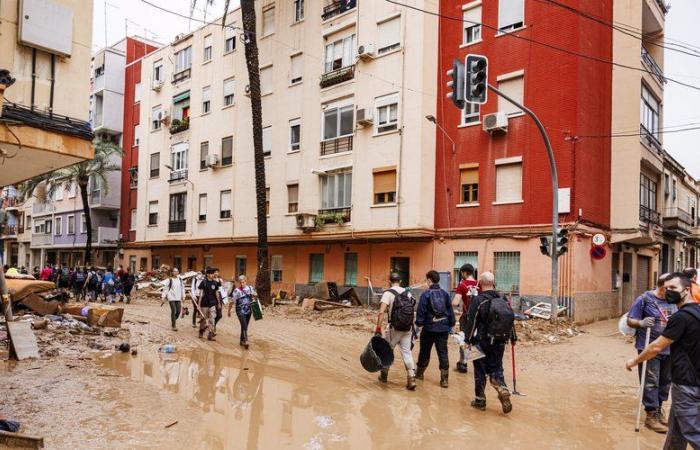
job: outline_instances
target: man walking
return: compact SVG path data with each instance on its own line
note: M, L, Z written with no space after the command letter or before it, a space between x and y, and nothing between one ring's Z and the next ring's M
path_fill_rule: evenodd
M665 286L665 298L667 303L679 305L679 311L670 318L662 335L649 344L638 356L627 361L626 368L631 371L634 366L653 359L670 345L671 351L671 394L672 400L669 419L669 427L663 450L677 450L686 449L689 443L693 449L700 449L700 414L698 406L700 402L700 374L698 370L700 363L700 307L690 295L691 281L682 273L677 272L668 276Z
M185 293L184 282L180 276L178 268L173 268L171 274L164 287L162 293L162 299L167 299L170 305L171 317L171 326L173 331L177 331L176 322L181 312L182 304L185 297Z
M665 290L664 285L669 274L662 274L657 281L657 288L640 295L632 305L628 315L627 325L637 329L635 346L639 354L644 350L647 329L650 334L650 339L655 340L663 333L669 317L677 311L677 305L667 303L665 299ZM643 402L646 413L645 426L651 430L660 433L667 433L667 422L663 414L662 403L668 399L671 380L670 349L666 348L647 363L645 381L643 388ZM642 377L642 367L640 364L639 369L640 381Z
M483 272L479 278L481 293L473 299L470 305L466 326L465 340L471 344L478 346L485 356L480 359L474 361L475 399L470 405L475 408L484 411L486 407L485 389L487 376L497 393L504 415L512 412L512 405L510 401L510 392L505 383L503 365L503 357L506 344L508 340L515 342L517 338L513 327L514 323L514 315L509 303L496 292L494 275L490 272Z
M215 320L217 312L217 305L220 303L218 298L220 285L215 279L216 269L209 267L206 271L206 278L199 284L199 304L201 312L199 327L199 335L200 339L204 336L204 332L208 330L208 334L207 339L211 341L215 341Z
M399 273L391 273L389 279L391 288L383 293L380 305L375 332L380 334L384 315L386 312L388 320L388 327L384 335L385 340L389 341L392 351L398 344L407 373L407 380L406 389L413 391L416 387L414 362L411 350L414 330L413 324L414 322L415 300L407 290L400 285L401 279ZM379 382L388 383L388 369L380 371Z
M474 267L470 264L463 264L460 269L461 280L457 288L452 304L455 307L459 307L461 302L461 313L459 321L460 329L465 335L465 340L467 335L466 326L466 322L469 308L472 298L478 295L478 283L474 277L475 273ZM456 370L461 373L468 373L467 356L464 348L460 347L460 360L456 366Z
M422 380L429 363L431 350L434 345L438 355L441 378L440 387L448 388L449 362L447 344L449 334L456 321L454 312L448 293L439 286L440 276L436 271L432 270L425 275L430 288L421 295L419 300L415 324L422 329L420 335L420 348L416 374L416 378Z
M232 300L235 304L235 311L240 324L240 345L244 347L247 351L249 347L248 336L248 329L252 313L252 304L253 300L257 295L253 287L247 284L247 279L245 275L240 275L238 279L240 285L234 289L232 293Z

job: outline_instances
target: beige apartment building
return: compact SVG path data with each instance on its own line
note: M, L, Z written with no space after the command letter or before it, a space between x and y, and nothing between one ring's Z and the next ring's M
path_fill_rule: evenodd
M424 118L436 112L437 20L425 14L412 14L387 2L359 1L256 1L266 162L272 277L276 288L299 290L323 279L350 286L384 285L390 270L399 270L410 283L420 282L431 265L434 216L435 127ZM215 265L228 278L240 273L255 277L257 236L251 120L240 10L234 10L226 21L233 26L223 29L220 24L206 25L143 58L140 102L141 120L135 131L138 148L138 206L134 213L136 242L125 248L122 261L144 269L166 264L192 270ZM437 9L435 2L418 2L420 8Z

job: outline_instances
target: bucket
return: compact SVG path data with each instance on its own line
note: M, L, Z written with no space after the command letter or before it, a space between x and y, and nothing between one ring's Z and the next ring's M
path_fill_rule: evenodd
M370 372L376 372L383 369L387 369L393 364L394 358L394 353L389 343L382 336L374 336L365 348L360 357L360 361L364 369Z
M252 314L255 321L256 320L257 321L262 319L263 317L263 313L262 306L258 300L254 299L251 303Z

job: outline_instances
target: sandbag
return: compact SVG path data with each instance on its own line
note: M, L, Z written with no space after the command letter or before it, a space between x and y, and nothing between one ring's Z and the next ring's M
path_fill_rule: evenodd
M377 335L372 337L372 338L365 348L360 357L360 361L364 369L370 372L377 372L383 369L387 369L393 364L394 358L394 354L390 344L382 337Z

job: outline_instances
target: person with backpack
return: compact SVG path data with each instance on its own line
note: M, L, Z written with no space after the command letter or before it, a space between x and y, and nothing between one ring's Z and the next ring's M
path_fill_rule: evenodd
M199 333L199 338L204 337L204 332L208 330L207 340L211 341L215 341L216 329L216 325L215 321L217 306L221 303L219 290L220 284L216 279L216 274L218 270L214 268L208 268L206 271L206 278L200 282L198 287L199 295L197 304L200 312Z
M185 297L185 286L184 282L180 276L179 269L173 266L170 276L166 282L162 291L162 299L165 300L166 298L169 303L171 314L171 326L173 331L177 331L176 322L180 315L181 311L182 303Z
M127 304L130 304L131 300L131 293L135 284L135 276L130 267L127 267L122 277L123 291Z
M470 264L465 264L460 267L460 273L461 279L454 296L452 304L455 308L461 306L461 313L459 321L461 331L467 336L466 325L467 314L472 298L478 295L478 284L475 278L475 268ZM464 348L460 347L460 359L456 366L456 370L461 373L468 373L467 356Z
M193 312L192 313L192 328L197 328L196 321L199 313L197 307L199 295L199 286L206 277L206 273L203 269L198 275L194 277L191 287L191 295Z
M78 267L75 271L73 276L72 287L73 293L77 301L81 300L83 296L86 279L85 269Z
M238 279L240 286L234 289L232 295L233 299L232 300L235 304L235 308L236 314L240 323L241 330L240 335L240 345L244 347L247 351L249 347L248 338L248 328L252 314L252 304L253 300L257 295L253 287L247 284L247 279L245 275L240 275Z
M485 356L474 361L475 400L471 402L471 406L483 412L486 408L485 388L487 375L491 385L496 391L504 414L512 412L512 405L510 401L510 392L505 382L503 364L503 357L507 341L515 342L517 338L514 328L514 313L509 303L495 289L495 278L492 272L483 272L478 279L482 290L479 295L472 299L467 317L465 339L471 345L477 345Z
M671 402L668 431L664 446L665 450L685 449L689 445L694 449L700 449L700 380L700 311L700 306L695 301L690 293L691 281L682 273L677 272L669 275L664 284L665 298L666 303L677 305L680 309L670 317L662 334L647 346L640 354L626 362L625 367L630 371L637 365L655 358L670 346L671 372Z
M103 294L105 299L108 304L114 303L115 287L117 283L116 278L114 274L111 265L107 269L107 270L102 279L102 288Z
M416 303L410 292L401 286L401 279L399 273L391 273L389 279L391 287L383 293L377 318L375 333L380 334L385 313L388 319L388 327L383 337L390 345L393 350L398 344L407 374L406 390L416 390L415 366L412 354L412 349L414 330L414 315ZM388 368L380 372L379 379L380 383L388 383Z
M449 294L439 286L440 276L437 271L431 270L426 275L429 287L420 297L418 304L415 325L421 328L419 341L420 345L419 356L417 364L416 379L424 380L424 373L428 366L432 347L435 346L439 361L440 377L440 387L448 388L449 363L447 343L449 335L456 322L455 314L451 303Z
M657 286L655 290L646 292L639 296L632 305L627 317L627 325L636 329L635 347L639 354L644 350L647 330L650 334L650 340L655 340L662 334L667 324L668 318L677 312L677 306L666 302L664 284L670 274L662 274L657 281ZM671 368L670 349L666 348L654 358L648 361L646 368L646 374L643 388L642 401L646 413L645 426L656 433L664 433L668 431L666 419L662 407L664 401L668 400L671 380ZM640 382L642 378L642 367L640 364L639 369Z
M93 301L97 300L98 294L101 284L101 280L97 272L94 267L91 267L90 271L88 272L85 287L86 293L89 301Z

